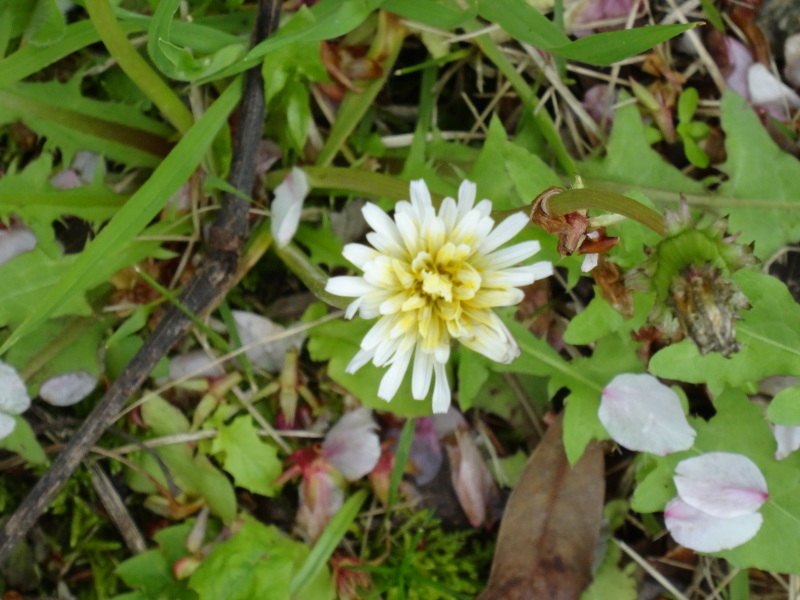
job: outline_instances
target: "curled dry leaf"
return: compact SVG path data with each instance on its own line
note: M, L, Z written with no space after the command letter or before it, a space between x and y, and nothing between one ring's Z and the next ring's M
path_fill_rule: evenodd
M558 416L530 458L517 485L509 499L500 528L497 546L487 588L477 600L577 600L592 578L591 570L601 525L604 493L603 454L598 442L592 442L575 465L569 466L562 441L562 417Z

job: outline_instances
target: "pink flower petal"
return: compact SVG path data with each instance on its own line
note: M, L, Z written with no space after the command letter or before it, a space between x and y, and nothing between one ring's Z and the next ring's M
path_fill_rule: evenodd
M676 393L649 374L622 374L615 377L604 389L598 413L599 419L610 435L617 443L631 450L644 451L659 455L663 455L690 448L693 444L696 433L689 425L684 414L679 398Z
M32 231L26 227L21 225L15 225L8 229L0 230L0 265L4 264L13 258L19 255L34 249L37 244L37 240Z
M694 508L679 498L675 498L667 504L664 514L666 526L672 536L679 544L700 552L717 552L738 546L752 539L758 531L763 521L762 515L756 512L748 513L737 517L727 518L716 517Z
M373 419L370 409L363 407L342 416L339 420L328 432L322 445L322 456L338 469L347 480L354 481L368 474L376 466L381 454L380 442L376 431L378 426Z
M765 478L755 463L744 455L724 452L713 452L681 461L676 467L674 479L678 494L683 501L695 508L716 517L730 518L753 513L759 509L768 498L767 485Z

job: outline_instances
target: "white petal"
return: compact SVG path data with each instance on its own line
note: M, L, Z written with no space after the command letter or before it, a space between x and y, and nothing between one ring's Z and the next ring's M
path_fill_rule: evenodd
M750 66L747 73L748 85L751 100L754 104L761 105L786 102L791 108L797 108L800 104L800 98L796 93L777 78L766 66L758 61Z
M379 288L368 282L362 277L354 276L338 276L327 279L325 291L335 295L347 297L358 297L375 291Z
M622 374L617 376L604 388L598 414L599 419L610 435L617 443L631 450L644 451L659 455L663 455L690 448L693 444L696 433L689 425L683 412L679 398L676 393L649 374Z
M322 455L342 473L346 479L353 481L365 476L375 467L381 454L380 441L376 433L377 425L373 419L371 410L363 407L342 416L326 435L322 445Z
M5 438L11 434L15 430L16 422L15 418L7 414L0 412L0 440Z
M485 269L501 270L512 266L529 258L537 253L540 249L540 245L538 241L533 240L520 243L497 251L482 258L481 262Z
M170 359L168 380L173 381L190 377L194 378L211 377L219 377L225 374L224 370L214 356L210 356L208 352L204 350L198 350L176 356Z
M447 412L450 406L451 400L451 392L447 378L444 363L434 362L434 371L435 379L432 403L433 412L439 414Z
M430 193L424 180L420 179L421 180L415 180L410 183L410 196L411 204L415 211L417 217L421 220L425 214L425 210L432 207L432 202Z
M487 254L495 250L518 234L530 221L530 217L520 212L507 218L498 225L485 240L477 251L483 254Z
M592 271L598 264L599 260L599 254L593 253L595 254L586 254L582 263L581 267L581 271L585 273Z
M407 214L399 213L395 215L397 227L403 240L404 246L408 251L410 256L416 256L419 250L422 239L417 223Z
M351 243L344 246L342 254L349 261L357 267L362 270L367 262L374 260L381 255L376 250L362 244Z
M362 209L362 213L365 219L372 229L379 237L387 239L397 245L401 245L401 239L394 221L382 210L376 205L372 203L367 203ZM378 246L373 243L373 245L376 249L381 250Z
M271 205L271 229L272 235L278 248L286 246L291 240L297 230L300 220L303 204L309 190L308 178L301 169L294 167L281 184L276 187Z
M373 358L374 354L374 351L359 350L352 360L348 364L345 370L346 373L352 374L356 372Z
M399 352L395 354L392 364L382 379L378 391L378 397L389 402L395 396L406 374L412 353L412 349L406 352Z
M723 452L713 452L683 460L676 465L674 481L680 498L693 507L714 516L727 518L736 517L754 512L760 508L768 498L767 485L765 478L756 464L745 455Z
M12 366L0 361L0 411L12 414L20 414L27 410L30 406L30 401L25 384Z
M755 536L762 524L763 518L760 513L750 513L732 518L725 518L715 517L697 509L684 502L679 498L675 498L667 504L664 514L666 526L672 536L679 544L700 552L717 552L735 547L745 543Z
M468 212L472 210L476 196L476 184L465 179L461 184L458 191L458 206L457 206L459 217L463 218Z
M417 347L413 368L412 379L412 397L417 400L421 400L425 398L429 390L434 368L434 362L433 355L422 351L420 347Z
M39 396L52 405L61 407L70 406L82 400L94 390L98 382L98 377L85 371L79 371L62 374L48 379L40 386Z
M773 434L776 440L777 446L775 454L776 460L781 460L785 458L800 447L800 427L794 426L773 425Z
M509 364L520 355L519 346L503 322L492 311L480 311L485 318L486 323L476 323L473 327L473 336L469 338L459 338L464 345L494 361L503 364Z

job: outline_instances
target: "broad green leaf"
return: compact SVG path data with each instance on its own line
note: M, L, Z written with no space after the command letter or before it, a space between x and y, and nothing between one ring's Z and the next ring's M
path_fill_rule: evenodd
M635 564L629 563L624 567L620 568L619 564L623 555L618 545L610 540L606 545L602 562L594 573L592 583L581 595L580 600L630 600L636 600L638 596Z
M645 322L655 300L655 294L633 293L634 316L627 320L602 297L595 287L595 295L587 307L570 321L564 334L564 341L573 344L585 345L600 339L613 332L625 333L638 330Z
M15 427L11 434L0 440L0 448L19 454L23 458L29 463L36 464L47 464L48 460L46 454L37 440L35 434L25 418L20 415L10 415L16 422Z
M755 241L754 253L764 261L784 244L796 242L800 235L800 161L777 146L772 140L759 119L744 99L729 90L722 97L722 126L726 133L727 161L719 168L728 174L728 179L718 189L715 203L723 214L729 214L729 231L734 232L742 231L742 235L737 241L745 243Z
M761 407L752 403L740 390L728 390L713 401L717 414L707 422L699 418L690 420L697 433L693 449L662 457L652 457L658 467L649 472L635 491L632 508L644 512L663 510L663 505L676 494L672 480L675 465L682 459L701 453L719 451L743 454L755 462L767 480L769 499L760 510L764 518L763 526L752 540L736 548L715 554L742 568L757 568L770 571L790 573L800 572L800 506L796 500L800 492L800 480L796 475L800 465L800 453L794 453L779 462L774 457L776 444Z
M266 526L250 518L233 537L215 547L190 578L190 587L198 593L200 600L251 600L255 598L262 600L291 600L290 586L295 572L306 559L309 551L307 546L291 539L273 526ZM313 593L293 596L298 599L328 600L333 594L332 584L327 568L323 567L317 576L307 582L304 591Z
M490 372L488 363L488 359L473 351L465 346L461 345L458 352L459 358L458 364L459 402L459 406L462 411L465 411L473 406L474 400L489 377Z
M217 427L217 435L214 439L211 448L212 454L221 456L224 469L233 476L235 484L258 494L273 496L279 488L273 483L281 473L283 468L275 447L263 441L258 435L257 430L250 415L244 415L237 418L230 424Z
M752 308L741 313L743 319L735 323L737 337L743 348L727 358L716 352L700 356L695 344L687 339L660 350L651 359L649 369L653 375L669 379L676 379L692 383L706 383L713 393L719 393L727 386L736 387L749 382L755 382L769 375L789 375L800 376L800 306L794 300L784 284L771 276L743 269L732 276L750 302Z
M48 146L60 148L68 160L78 150L88 150L132 166L156 166L170 148L168 138L172 131L160 122L143 115L138 108L123 104L99 101L83 96L79 89L80 81L78 77L65 84L54 81L42 83L20 83L0 90L0 123L7 123L19 120L47 139Z
M661 155L651 148L645 136L645 129L638 111L635 105L628 105L616 110L613 129L608 143L606 157L596 158L581 163L580 171L588 187L605 182L612 182L638 188L651 198L657 195L648 192L648 188L686 193L704 193L704 187L700 182L690 179L664 160Z
M61 305L73 301L82 294L84 280L100 269L101 265L139 234L165 204L169 197L189 178L205 155L218 131L225 123L241 94L241 82L237 80L231 84L182 139L159 166L148 180L119 211L112 220L84 250L69 269L64 270L60 279L40 301L31 302L24 322L13 332L0 349L0 354L5 351L34 327L57 312Z
M342 255L343 247L342 241L331 232L330 219L324 212L322 222L319 226L314 227L306 223L301 223L293 239L303 246L308 250L311 261L316 264L325 265L331 268L339 266L348 268L352 266Z
M767 416L773 423L781 425L800 426L800 386L794 386L781 391L773 398L768 407Z

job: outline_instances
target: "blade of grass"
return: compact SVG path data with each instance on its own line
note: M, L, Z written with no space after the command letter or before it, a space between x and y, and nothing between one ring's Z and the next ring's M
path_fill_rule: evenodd
M403 428L399 437L396 451L394 465L392 470L387 498L387 518L398 497L399 489L408 459L415 432L415 418L408 418L404 424Z
M241 80L237 78L209 108L201 118L186 134L143 186L138 190L109 223L85 249L74 263L64 274L62 278L23 322L12 333L0 348L0 354L5 352L26 334L49 317L60 303L81 290L80 281L96 268L117 247L127 245L161 210L170 196L188 179L205 155L220 128L225 124L230 113L239 101L242 89Z
M313 580L323 568L357 516L367 496L366 490L360 490L351 496L334 516L317 541L303 564L294 575L290 584L290 594L294 597L306 583Z

